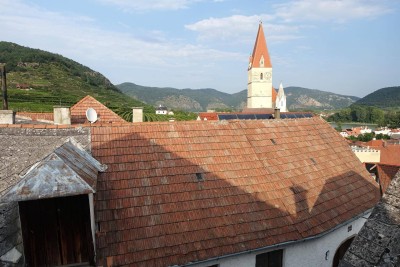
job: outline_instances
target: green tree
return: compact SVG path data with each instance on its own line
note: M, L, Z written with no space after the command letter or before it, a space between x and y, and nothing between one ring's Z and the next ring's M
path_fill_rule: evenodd
M359 122L367 122L368 114L367 108L363 106L357 105L352 105L351 108L351 113L352 121Z
M384 111L374 107L373 106L370 110L370 122L378 124L379 126L383 126L385 121L385 115Z
M335 128L336 131L341 132L342 130L342 125L340 121L336 123L337 125Z
M388 111L390 112L386 113L384 121L384 125L389 127L391 128L395 128L400 127L400 112L392 111Z

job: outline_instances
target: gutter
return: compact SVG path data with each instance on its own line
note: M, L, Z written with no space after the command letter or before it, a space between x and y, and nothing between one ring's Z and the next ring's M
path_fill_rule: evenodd
M365 215L372 212L373 208L371 208L345 222L341 223L327 231L324 232L313 236L298 240L293 241L289 241L281 243L263 247L244 251L231 254L224 255L212 258L205 260L194 262L190 262L186 264L182 265L178 265L168 266L171 267L176 267L181 266L181 267L197 265L198 264L205 263L218 260L223 259L230 257L237 256L244 254L248 254L258 252L260 251L283 247L312 240L317 239L326 235L336 230L341 227L354 221L360 218L368 219L365 217Z

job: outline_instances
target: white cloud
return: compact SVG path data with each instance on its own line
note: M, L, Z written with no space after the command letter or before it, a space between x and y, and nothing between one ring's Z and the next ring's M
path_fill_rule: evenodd
M191 24L185 25L185 28L198 33L199 40L227 40L231 42L248 42L254 39L254 27L261 21L266 22L264 28L269 41L284 41L302 38L301 30L305 28L315 27L309 24L322 21L333 22L344 22L356 19L368 19L383 15L391 11L385 4L385 1L363 0L301 0L297 1L291 1L286 3L274 5L271 14L261 14L249 16L241 15L233 15L228 17L216 18L209 18Z
M166 73L175 69L183 72L197 65L198 68L214 63L220 60L241 58L245 56L234 53L213 49L194 44L188 44L181 41L164 38L163 34L159 32L149 32L147 36L136 36L130 33L114 32L101 29L95 26L92 19L65 15L59 13L51 12L13 0L14 1L3 0L0 12L0 25L2 25L2 39L11 42L60 54L70 58L101 72L106 70L110 65L124 70L114 69L114 76L121 80L125 79L118 75L123 72L129 73L128 68L140 68L144 72L146 68L157 69L163 69Z
M163 0L135 0L131 1L125 0L99 0L100 2L118 7L125 11L134 11L157 10L175 10L188 8L192 4L201 0L167 0L169 1Z
M209 40L213 39L226 40L232 42L242 42L246 43L254 41L255 30L256 32L255 26L261 21L265 22L274 20L273 16L265 14L260 15L247 16L239 15L235 15L223 18L211 18L199 21L193 24L185 25L185 28L199 33L199 38L202 40ZM264 31L266 32L268 40L275 40L279 41L295 39L301 37L297 34L301 26L293 25L288 25L268 23L264 23Z
M385 4L385 1L369 0L302 0L298 1L293 1L286 3L275 5L275 16L287 22L312 21L323 21L340 22L342 23L347 21L356 19L373 18L387 13L391 11Z

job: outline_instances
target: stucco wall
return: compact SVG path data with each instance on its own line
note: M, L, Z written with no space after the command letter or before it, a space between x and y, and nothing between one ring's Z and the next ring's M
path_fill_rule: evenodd
M371 163L374 162L380 162L380 150L375 150L373 151L354 151L355 155L359 158L360 161L364 163L365 162Z
M358 233L369 215L369 213L364 216L357 219L347 224L343 225L339 228L320 237L313 239L271 249L262 250L255 252L244 253L239 255L224 258L217 260L190 265L196 267L204 267L219 263L219 267L250 267L255 266L256 255L262 253L283 248L283 267L331 267L332 265L334 256L336 251L342 243ZM352 226L352 230L348 231L348 226ZM327 256L326 260L326 252L329 251Z

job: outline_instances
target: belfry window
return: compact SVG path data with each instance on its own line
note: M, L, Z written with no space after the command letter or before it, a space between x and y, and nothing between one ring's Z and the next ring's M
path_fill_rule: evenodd
M263 80L263 73L260 73L260 80Z

